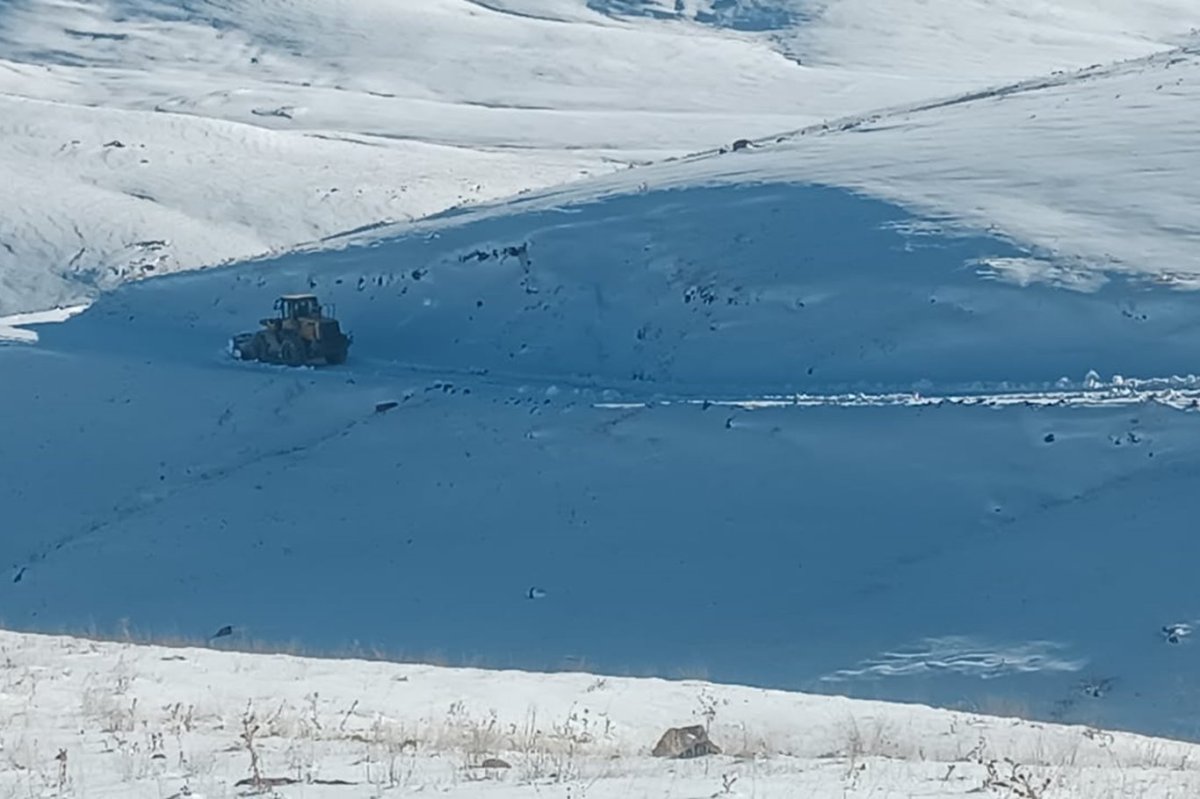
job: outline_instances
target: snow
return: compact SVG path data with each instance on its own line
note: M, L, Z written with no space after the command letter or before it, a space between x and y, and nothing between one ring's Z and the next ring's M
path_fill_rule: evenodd
M513 156L417 142L402 142L386 147L287 133L216 120L196 120L176 115L89 108L3 97L1 119L27 121L0 138L0 146L10 148L1 162L21 207L7 217L0 239L12 243L11 265L0 279L7 295L73 300L81 286L99 290L129 279L256 255L342 232L352 219L377 221L425 215L468 198L510 193L538 181L553 183L577 177L581 163L572 157L547 157L535 169ZM474 168L491 176L487 191L470 173ZM23 250L22 242L55 248L49 252ZM45 270L46 261L61 263L61 269Z
M303 4L262 3L235 16L221 3L194 3L185 13L165 3L114 4L38 0L6 7L0 18L1 108L0 181L11 188L0 218L0 314L84 300L122 280L260 255L368 224L420 217L458 204L500 197L663 155L676 155L744 135L763 135L807 119L801 103L778 103L800 84L792 65L766 47L736 39L652 26L631 28L589 13L589 21L567 24L496 12L458 0L439 0L401 11L386 5L317 0Z
M963 0L955 3L901 0L883 5L871 0L824 0L812 4L798 0L780 5L811 10L807 24L782 32L817 63L843 63L885 74L895 71L899 63L906 74L981 85L1017 80L1033 75L1146 56L1180 44L1200 23L1196 6L1186 0L1151 0L1135 3L1124 0L1059 0L1034 4L1021 0Z
M1190 593L1196 435L1189 293L1116 277L1093 292L989 279L985 261L1030 256L1003 239L940 232L896 207L832 188L712 178L742 153L666 165L663 189L642 186L642 172L508 203L343 239L339 247L126 285L66 323L36 326L40 345L0 350L15 385L0 398L3 418L29 420L8 438L15 457L0 461L0 500L11 528L1 552L20 580L4 589L5 623L19 629L113 632L124 623L145 636L190 636L230 623L252 638L337 650L355 643L406 657L527 670L580 665L608 674L703 674L719 681L953 706L1001 697L1039 718L1195 737L1194 647L1165 641L1159 629L1197 617ZM333 304L356 341L344 368L291 370L230 361L224 350L229 334L253 327L277 295L300 287ZM46 492L65 485L71 501L49 503Z
M1192 3L1060 0L1031 9L1010 0L926 3L913 0L895 8L865 2L645 3L568 0L432 0L417 6L325 0L259 3L237 8L218 2L22 0L0 11L0 182L9 187L0 210L0 314L80 303L125 280L278 252L362 226L407 219L593 175L880 108L1161 51L1180 43L1200 19ZM923 159L947 145L940 136L877 137L883 149L827 158L819 148L811 151L817 169L840 185L863 185L885 197L953 213L962 212L959 173L933 181ZM956 158L963 174L984 173L1006 197L1023 188L1039 139L979 151L979 130L963 128ZM1039 245L1059 232L1027 223L1041 218L1023 210L1012 235ZM1125 207L1118 204L1061 245L1068 254L1091 256L1074 250ZM1075 115L1061 126L1064 140L1075 144L1096 119ZM1159 116L1184 119L1188 102L1138 116L1141 131ZM1089 172L1078 179L1080 197L1110 190ZM1166 179L1157 172L1133 185L1157 193ZM919 186L891 171L921 164ZM967 221L1004 210L996 197Z
M882 113L827 136L804 137L778 154L775 165L789 164L792 174L860 189L933 215L1000 232L1033 248L1057 265L1050 271L1019 269L1023 279L1066 279L1084 289L1097 286L1096 272L1114 271L1138 274L1192 288L1200 268L1200 229L1186 210L1200 201L1192 174L1200 158L1189 112L1200 96L1200 38L1185 47L1113 66L1058 76L1007 90L982 92L969 102L951 102L919 112Z
M1129 795L1160 797L1188 795L1200 787L1196 746L1079 726L1047 725L991 716L720 685L693 680L672 681L603 677L581 672L555 675L273 655L244 655L193 646L157 647L5 633L0 636L0 708L7 716L0 790L14 796L162 797L186 795L215 799L253 791L252 749L261 779L275 781L274 796L325 797L427 793L456 797L586 796L592 799L682 796L787 797L801 795L954 797L1012 795L996 781L1018 774L1036 786L1049 779L1048 798ZM668 726L703 724L724 753L699 760L655 760L648 753ZM509 767L481 767L498 758Z
M24 329L24 325L34 325L65 321L71 317L86 310L87 305L80 305L63 308L58 308L47 311L16 314L5 317L0 317L0 341L9 341L36 342L38 338L35 331Z
M1195 168L1195 8L1178 2L910 3L885 20L867 3L654 3L437 0L411 8L381 2L191 3L84 4L39 0L0 11L0 180L17 189L0 199L0 309L6 314L97 300L87 310L0 319L16 342L0 345L0 490L3 623L14 630L194 641L230 624L234 646L377 653L491 671L306 660L136 648L2 634L15 664L0 697L32 730L14 746L39 767L0 773L16 795L55 789L57 741L78 740L85 765L70 775L87 795L171 795L188 776L181 741L161 765L115 731L169 725L168 703L205 704L206 728L187 744L205 795L226 795L247 754L228 751L246 703L280 695L290 726L266 743L269 767L377 778L395 753L416 785L467 795L526 796L568 766L570 796L720 795L722 774L739 774L728 795L959 795L984 786L978 727L997 753L1052 772L1059 795L1190 795L1190 746L1096 731L1103 727L1200 740L1194 595L1197 433ZM231 361L224 345L291 290L314 290L356 338L345 366L295 370ZM563 724L600 682L623 694L602 706L618 731L592 750L531 750L514 737L469 749L495 707L498 728L520 730L532 707ZM716 731L770 757L666 765L643 756L666 725L694 721L719 696ZM469 781L464 765L487 750L527 759L504 779ZM305 732L305 693L319 689L326 732L344 717L367 740ZM388 751L406 724L437 743L430 755ZM911 703L973 711L1006 708L1041 723L987 720ZM866 721L863 751L846 715ZM369 738L375 712L391 738ZM878 36L894 26L885 63Z

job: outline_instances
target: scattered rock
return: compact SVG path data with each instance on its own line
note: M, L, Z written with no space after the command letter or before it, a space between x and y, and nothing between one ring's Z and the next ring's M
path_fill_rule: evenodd
M1184 623L1177 623L1175 624L1165 625L1161 628L1165 641L1171 644L1178 644L1191 633L1191 626Z
M270 788L297 784L298 780L288 777L259 777L261 778L248 777L234 783L236 787L242 787L251 786L257 789Z
M387 401L380 401L375 404L375 413L383 413L398 406L400 402L393 400L389 400Z
M273 109L265 109L259 108L251 109L251 113L257 116L272 117L279 117L291 120L293 117L294 107L290 106L283 106Z
M1055 436L1053 433L1049 433L1044 436L1043 441L1046 443L1053 443L1055 440Z
M481 768L488 769L510 769L512 765L500 758L487 758L480 765Z
M1114 680L1110 678L1099 678L1081 681L1079 688L1083 695L1093 698L1102 698L1110 693L1114 685Z
M510 257L519 259L525 264L528 259L528 241L518 245L492 248L492 250L478 249L460 256L459 261L464 263L471 260L482 262L493 259L502 261Z
M671 728L665 732L652 751L653 756L658 757L677 759L687 759L720 754L722 749L709 739L706 729L701 725L693 725L688 727Z
M732 145L732 151L736 152L751 147L752 143L750 140L742 138L735 141Z

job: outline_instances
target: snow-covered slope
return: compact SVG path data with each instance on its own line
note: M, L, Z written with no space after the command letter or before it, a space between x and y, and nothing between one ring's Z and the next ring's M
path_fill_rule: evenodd
M670 155L793 126L816 113L813 102L800 99L805 76L770 48L743 39L651 23L633 27L587 11L585 20L562 22L498 12L461 0L442 0L410 6L318 0L296 3L85 3L35 0L6 5L0 12L0 182L8 188L0 220L0 313L32 310L87 297L128 277L212 264L289 247L369 223L417 217L458 204L508 195L662 155Z
M296 135L224 121L86 107L2 97L0 116L11 125L0 137L1 161L11 205L0 224L0 251L6 259L0 275L0 309L18 309L39 303L75 301L126 280L280 250L344 230L349 223L423 216L469 199L493 197L577 177L584 168L577 157L546 154L537 164L509 154L414 142L377 146L309 135Z
M185 796L212 799L267 792L282 797L400 796L430 793L449 797L636 799L655 797L900 797L1021 796L1012 789L1026 783L1040 797L1187 797L1200 789L1196 746L1091 728L1044 725L1005 718L684 681L640 680L579 673L552 675L226 653L196 648L161 648L6 634L0 636L0 711L6 718L0 788L7 795L136 799ZM703 724L723 754L696 760L655 760L649 753L667 727Z
M1021 701L1033 715L1195 736L1192 646L1167 642L1159 628L1198 617L1190 594L1196 457L1190 294L1121 279L1090 293L990 279L993 259L1029 257L1004 240L946 234L892 206L826 187L729 181L742 152L666 166L398 230L377 231L357 246L148 281L119 290L68 323L40 327L41 346L0 351L13 386L0 397L3 418L26 420L9 435L0 496L12 531L1 545L15 580L3 591L6 622L20 627L111 630L123 619L146 633L188 635L230 622L250 636L336 648L353 641L418 656L532 669L584 663L602 671L664 674L693 669L726 681L935 702ZM334 304L357 340L344 368L301 372L231 362L222 349L230 333L251 327L279 293L309 287ZM910 399L827 396L847 391L909 391Z
M1034 3L1023 0L963 0L954 3L923 0L898 0L884 4L867 0L780 0L755 3L743 0L734 7L783 7L802 17L805 24L786 26L775 34L786 46L802 52L810 63L851 64L870 72L888 74L901 64L905 75L970 82L976 86L1151 54L1177 45L1200 25L1197 7L1186 0L1056 0Z
M419 217L451 206L501 197L664 156L671 156L907 101L943 96L984 85L1151 53L1174 45L1200 18L1192 3L1056 0L1031 13L1023 3L995 0L880 7L867 2L619 2L615 0L434 0L416 5L336 0L239 4L216 2L21 0L0 7L0 182L8 188L0 207L0 315L80 302L123 280L278 251L365 224ZM1022 182L1024 148L1004 155L1008 179Z
M124 286L68 322L39 326L40 344L0 348L2 560L13 569L0 591L3 622L19 629L118 629L191 638L230 623L239 637L336 649L355 643L413 657L483 665L677 675L948 705L1019 704L1026 715L1200 738L1192 579L1200 379L1193 377L1198 324L1190 285L1196 150L1187 135L1195 54L1185 48L1123 64L929 100L768 137L748 148L673 160L407 224L330 238L308 251ZM297 371L232 362L223 350L230 333L253 327L279 293L307 289L336 304L356 343L344 368ZM577 4L554 19L508 2L503 12L469 4L478 18L565 36L649 36L739 59L768 54L760 34L645 16L632 21ZM308 140L299 132L196 117L240 142ZM634 79L613 59L585 105L625 97ZM200 105L192 96L173 113L104 109L165 119L185 138ZM383 30L389 7L354 4L360 34ZM151 185L180 206L194 202L181 177ZM708 118L694 84L670 113ZM431 4L427 23L454 24L465 5ZM211 117L234 114L240 99L215 98ZM129 158L125 140L93 157ZM800 67L776 54L784 83ZM414 144L429 153L465 141ZM485 79L479 91L520 90Z
M1003 233L1038 250L1050 263L998 263L996 273L1019 280L1046 280L1091 288L1103 282L1105 270L1137 273L1151 279L1195 288L1200 268L1200 227L1191 211L1199 202L1200 146L1194 137L1192 109L1200 102L1200 39L1194 37L1187 46L1129 62L980 91L927 104L917 110L898 109L845 120L786 139L777 152L764 152L763 172L779 179L784 173L854 187L936 216Z

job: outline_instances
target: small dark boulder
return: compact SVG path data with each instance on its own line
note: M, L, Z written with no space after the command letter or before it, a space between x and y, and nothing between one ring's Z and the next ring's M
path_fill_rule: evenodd
M687 759L720 754L722 749L708 738L707 730L700 724L685 727L673 728L666 731L652 751L652 755L656 757L679 759Z

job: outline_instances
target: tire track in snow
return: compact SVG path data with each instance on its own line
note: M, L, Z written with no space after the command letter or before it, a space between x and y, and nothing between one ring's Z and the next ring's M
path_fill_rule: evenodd
M880 388L874 391L833 390L824 392L759 393L729 394L728 389L709 391L680 384L633 381L607 381L588 374L564 375L529 373L467 367L448 367L375 358L357 360L357 367L344 370L347 375L376 379L455 379L495 389L526 392L534 388L557 392L563 389L603 396L630 398L591 402L591 407L602 410L631 410L671 406L713 406L752 410L825 407L918 407L948 405L995 407L1020 406L1093 408L1158 404L1178 410L1200 410L1200 375L1138 378L1117 377L1104 382L1092 371L1084 380L1018 384L1007 381L979 382L931 391Z
M1142 388L1118 386L1089 389L1049 391L1019 391L995 393L925 394L918 392L819 394L767 395L728 399L667 398L650 401L608 402L593 403L593 407L606 410L623 410L661 406L731 407L746 410L828 407L918 407L952 405L992 407L1067 407L1090 408L1145 405L1153 403L1184 411L1200 410L1200 388Z
M142 515L175 498L203 486L216 484L236 476L243 471L259 464L278 459L286 459L296 455L307 453L330 441L347 436L358 426L375 418L372 416L354 419L303 443L292 444L256 453L232 463L204 470L192 478L172 487L158 490L150 496L115 507L110 515L65 535L35 551L13 566L15 574L14 582L23 579L34 566L45 562L56 553L95 536L124 522Z
M1082 380L1016 384L1006 380L944 386L931 392L906 388L881 386L872 391L855 391L833 386L824 391L794 392L733 393L727 388L690 387L683 383L609 380L586 374L545 374L466 367L443 367L435 365L370 358L357 361L358 368L346 369L348 374L374 378L400 378L459 379L502 390L563 389L610 397L614 399L592 403L592 408L616 410L676 405L724 406L747 410L833 406L856 407L927 406L944 404L994 406L1014 405L1096 407L1157 403L1182 410L1200 409L1200 375L1139 378L1114 377L1111 381L1102 381L1093 372Z

